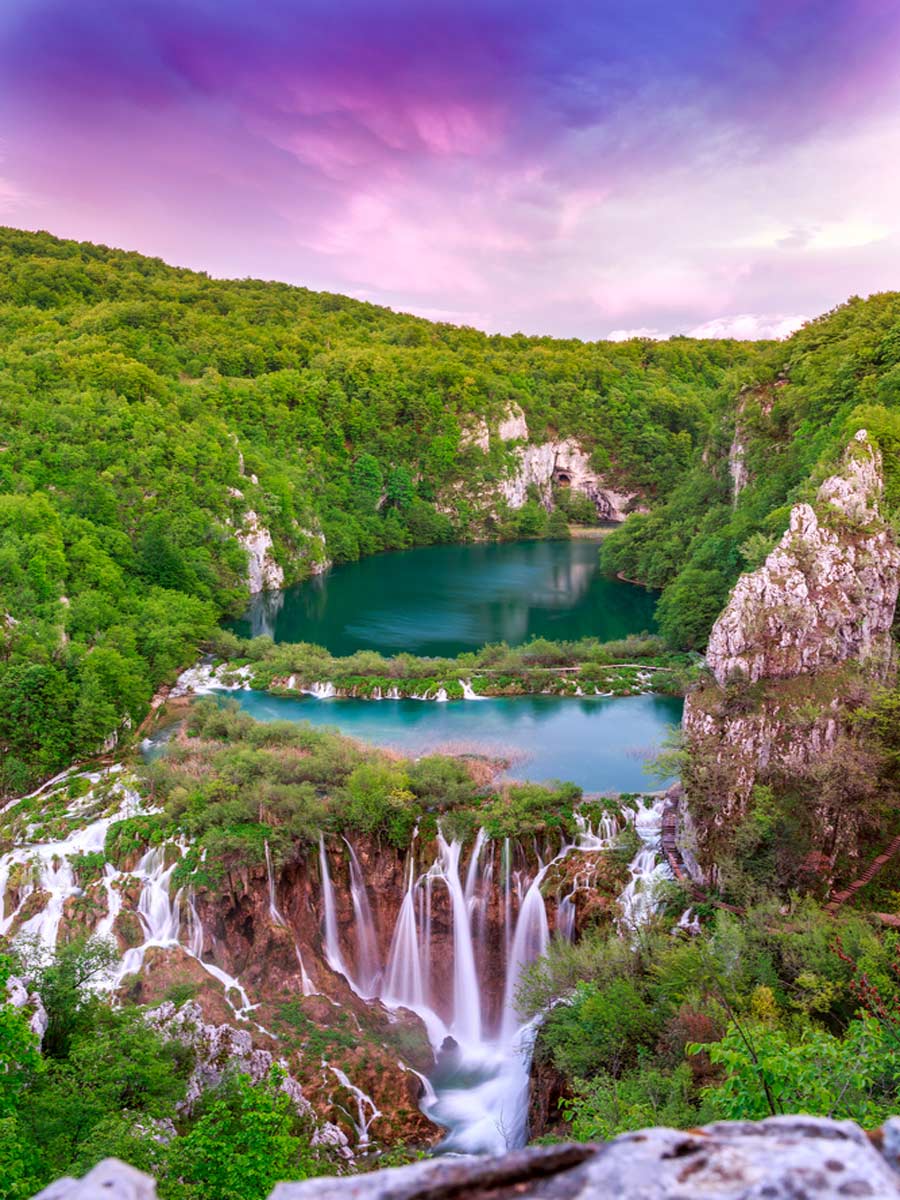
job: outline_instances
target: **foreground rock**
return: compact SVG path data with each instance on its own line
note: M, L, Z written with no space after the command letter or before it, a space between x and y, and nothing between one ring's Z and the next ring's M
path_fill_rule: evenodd
M843 1200L849 1196L881 1200L900 1197L900 1176L897 1172L900 1147L900 1119L892 1118L872 1137L851 1122L788 1115L761 1122L718 1123L688 1132L659 1128L626 1134L605 1145L563 1145L530 1149L491 1158L443 1158L359 1176L317 1179L276 1185L270 1200L430 1200L456 1197L474 1200L515 1196L562 1200L684 1200L695 1196L713 1200ZM39 1194L38 1200L156 1200L151 1180L115 1160L105 1160L81 1181L60 1180Z

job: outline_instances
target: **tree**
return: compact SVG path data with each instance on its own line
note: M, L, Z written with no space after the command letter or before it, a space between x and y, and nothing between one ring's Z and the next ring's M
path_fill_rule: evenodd
M278 1180L300 1180L317 1173L307 1137L290 1097L281 1088L282 1074L275 1068L266 1082L255 1086L247 1075L232 1074L207 1101L205 1110L187 1134L172 1144L168 1166L169 1176L182 1180L190 1200L263 1200Z
M368 453L363 453L356 460L351 469L349 487L349 498L351 507L360 514L370 514L375 511L380 501L383 484L383 478L380 466L376 458Z

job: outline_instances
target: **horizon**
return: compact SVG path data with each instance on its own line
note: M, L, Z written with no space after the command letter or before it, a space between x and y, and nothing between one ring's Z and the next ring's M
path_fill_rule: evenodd
M666 341L678 338L699 341L729 340L769 342L787 340L804 325L828 315L828 310L805 317L794 327L782 333L747 337L735 332L679 333L646 332L639 330L626 331L629 337L608 337L586 338L575 335L556 334L537 330L512 330L507 333L482 329L464 322L424 316L412 310L395 307L373 300L367 300L327 288L312 288L302 282L251 274L239 276L216 274L204 268L170 261L131 247L66 237L47 229L0 225L0 232L4 229L29 235L50 237L57 241L97 246L118 254L133 255L158 261L171 270L188 272L206 277L217 283L236 283L249 282L290 287L321 295L332 295L380 308L395 315L412 317L436 325L446 325L462 329L471 329L488 337L524 337L528 339L550 339L556 341L579 341L585 344L601 342L618 344L628 340L651 341ZM853 299L866 300L881 293L874 293L859 295L848 295L835 306L840 307ZM891 292L899 289L884 289Z
M900 177L882 167L900 152L900 9L881 0L804 0L789 6L746 0L725 12L702 0L672 11L660 1L569 0L549 14L539 5L439 3L422 12L407 0L352 0L337 13L319 0L304 3L188 0L174 11L151 0L86 0L75 11L61 0L11 0L0 13L0 223L128 249L219 278L261 278L341 294L421 317L496 333L601 341L633 336L778 338L848 298L894 289L900 276Z

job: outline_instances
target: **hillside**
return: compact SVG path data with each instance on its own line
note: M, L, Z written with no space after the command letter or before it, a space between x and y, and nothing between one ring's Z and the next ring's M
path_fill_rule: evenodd
M759 565L787 528L791 504L813 498L820 482L829 474L851 435L864 426L883 451L885 476L884 510L889 517L900 511L900 293L891 292L851 301L805 326L787 341L766 347L756 360L756 382L721 400L708 443L693 465L650 515L636 515L603 544L606 567L665 590L659 611L661 629L684 644L702 646L739 573Z
M4 749L0 792L19 791L77 756L88 755L143 718L154 689L190 661L219 616L240 611L253 584L291 582L322 566L390 548L475 537L539 536L547 530L556 446L562 446L586 479L610 485L612 499L655 504L678 487L710 433L712 416L756 369L758 348L739 342L595 343L487 335L402 315L346 298L253 280L219 281L131 253L2 228L0 248L0 742ZM574 490L562 497L578 516L598 515Z

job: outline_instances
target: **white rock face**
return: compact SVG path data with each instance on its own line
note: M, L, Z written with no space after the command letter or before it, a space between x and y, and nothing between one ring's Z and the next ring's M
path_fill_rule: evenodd
M275 559L273 553L273 540L270 531L262 525L256 512L249 509L245 514L243 528L237 535L237 540L248 555L248 583L251 594L281 588L284 583L284 572Z
M614 489L591 467L589 455L572 437L564 440L517 447L518 467L514 474L500 485L502 494L511 508L518 509L526 502L529 487L536 486L542 504L548 509L552 507L552 491L554 484L567 487L588 497L593 503L601 520L623 521L636 497L634 493L623 493Z
M900 581L900 555L892 531L879 516L878 501L882 490L881 457L861 429L848 449L841 472L825 481L819 489L815 509L805 503L793 507L788 531L760 569L740 577L710 636L706 660L721 687L733 672L741 672L750 680L788 678L833 667L852 658L865 662L882 678L890 663L892 625Z
M514 404L506 412L498 427L498 437L505 442L515 440L527 441L529 437L529 432L525 416L522 410L518 405Z
M205 1089L217 1086L229 1066L248 1075L254 1084L267 1079L275 1062L287 1072L287 1062L283 1059L276 1060L269 1051L254 1048L250 1031L236 1029L228 1025L213 1025L204 1021L201 1007L192 1000L178 1008L169 1000L145 1014L145 1020L156 1031L194 1050L196 1056L196 1066L188 1082L185 1099L180 1106L188 1114ZM297 1080L286 1073L280 1087L290 1098L298 1114L312 1118L314 1113Z

